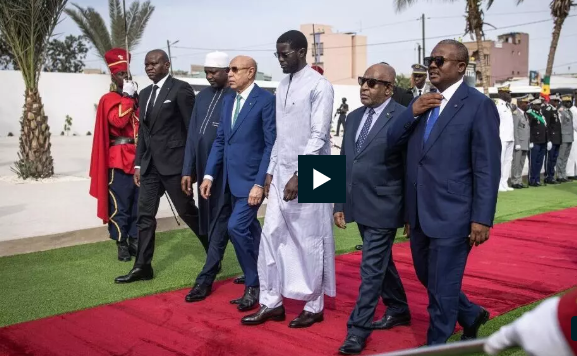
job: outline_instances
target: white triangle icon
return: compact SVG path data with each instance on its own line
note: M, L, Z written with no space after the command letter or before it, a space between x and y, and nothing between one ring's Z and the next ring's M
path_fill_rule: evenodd
M326 183L332 179L321 173L314 169L313 170L313 190Z

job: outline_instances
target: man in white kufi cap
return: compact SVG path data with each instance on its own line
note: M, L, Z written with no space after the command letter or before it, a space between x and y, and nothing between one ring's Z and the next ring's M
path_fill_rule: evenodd
M228 86L228 78L229 56L225 53L218 51L206 54L204 66L205 74L210 86L202 90L197 96L190 123L186 145L184 163L182 173L182 190L189 195L193 194L192 185L197 182L197 177L204 177L208 157L217 133L223 100L228 95L234 96L235 92ZM223 181L221 176L214 177L212 193L209 199L198 199L200 215L200 230L209 236L209 248L206 261L191 290L185 298L186 302L197 302L203 300L211 294L212 285L221 268L221 262L229 239L227 229L227 223L231 213L230 197L224 196L229 193L221 194ZM243 281L241 276L238 281ZM201 194L197 191L197 197Z

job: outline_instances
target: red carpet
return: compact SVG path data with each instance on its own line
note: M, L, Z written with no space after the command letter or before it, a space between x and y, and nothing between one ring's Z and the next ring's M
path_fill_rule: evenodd
M216 356L221 355L334 355L345 337L347 320L356 299L359 282L360 254L355 253L337 257L338 297L327 301L324 322L305 330L294 330L287 327L288 322L300 312L303 303L296 302L286 303L288 320L282 323L272 322L256 327L240 326L241 314L228 301L242 294L243 287L227 281L218 285L208 301L186 305L183 300L187 290L165 293L11 326L0 329L0 355L151 355L155 356L174 355ZM473 250L467 266L464 288L470 299L486 307L493 317L577 285L577 207L498 225L493 231L489 242ZM424 343L428 321L426 309L427 297L424 289L418 282L414 273L408 243L394 246L394 257L406 288L413 317L413 325L388 331L375 331L369 341L364 355L415 347ZM384 307L380 304L377 317L382 315Z

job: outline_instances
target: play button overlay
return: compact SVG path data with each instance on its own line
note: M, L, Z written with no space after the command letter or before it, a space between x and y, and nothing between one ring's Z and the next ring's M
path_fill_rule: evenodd
M323 156L313 155L299 155L298 162L298 174L299 180L298 189L298 203L344 203L346 199L346 157L339 155L327 155Z
M326 183L332 179L314 169L313 170L313 190Z

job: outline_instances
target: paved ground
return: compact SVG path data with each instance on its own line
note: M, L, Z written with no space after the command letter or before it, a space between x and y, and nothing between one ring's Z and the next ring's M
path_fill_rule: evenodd
M52 141L52 153L55 164L55 177L42 182L28 181L24 182L18 179L10 168L17 159L18 145L18 138L0 138L0 206L0 242L40 236L59 234L80 230L102 227L101 221L96 218L96 200L89 195L89 181L88 177L92 137L85 136L71 137L53 136ZM158 214L158 218L168 218L173 215L167 202L163 197ZM340 146L341 137L334 137L334 143ZM102 238L106 238L106 232L99 230ZM334 149L332 154L338 154L338 149Z

